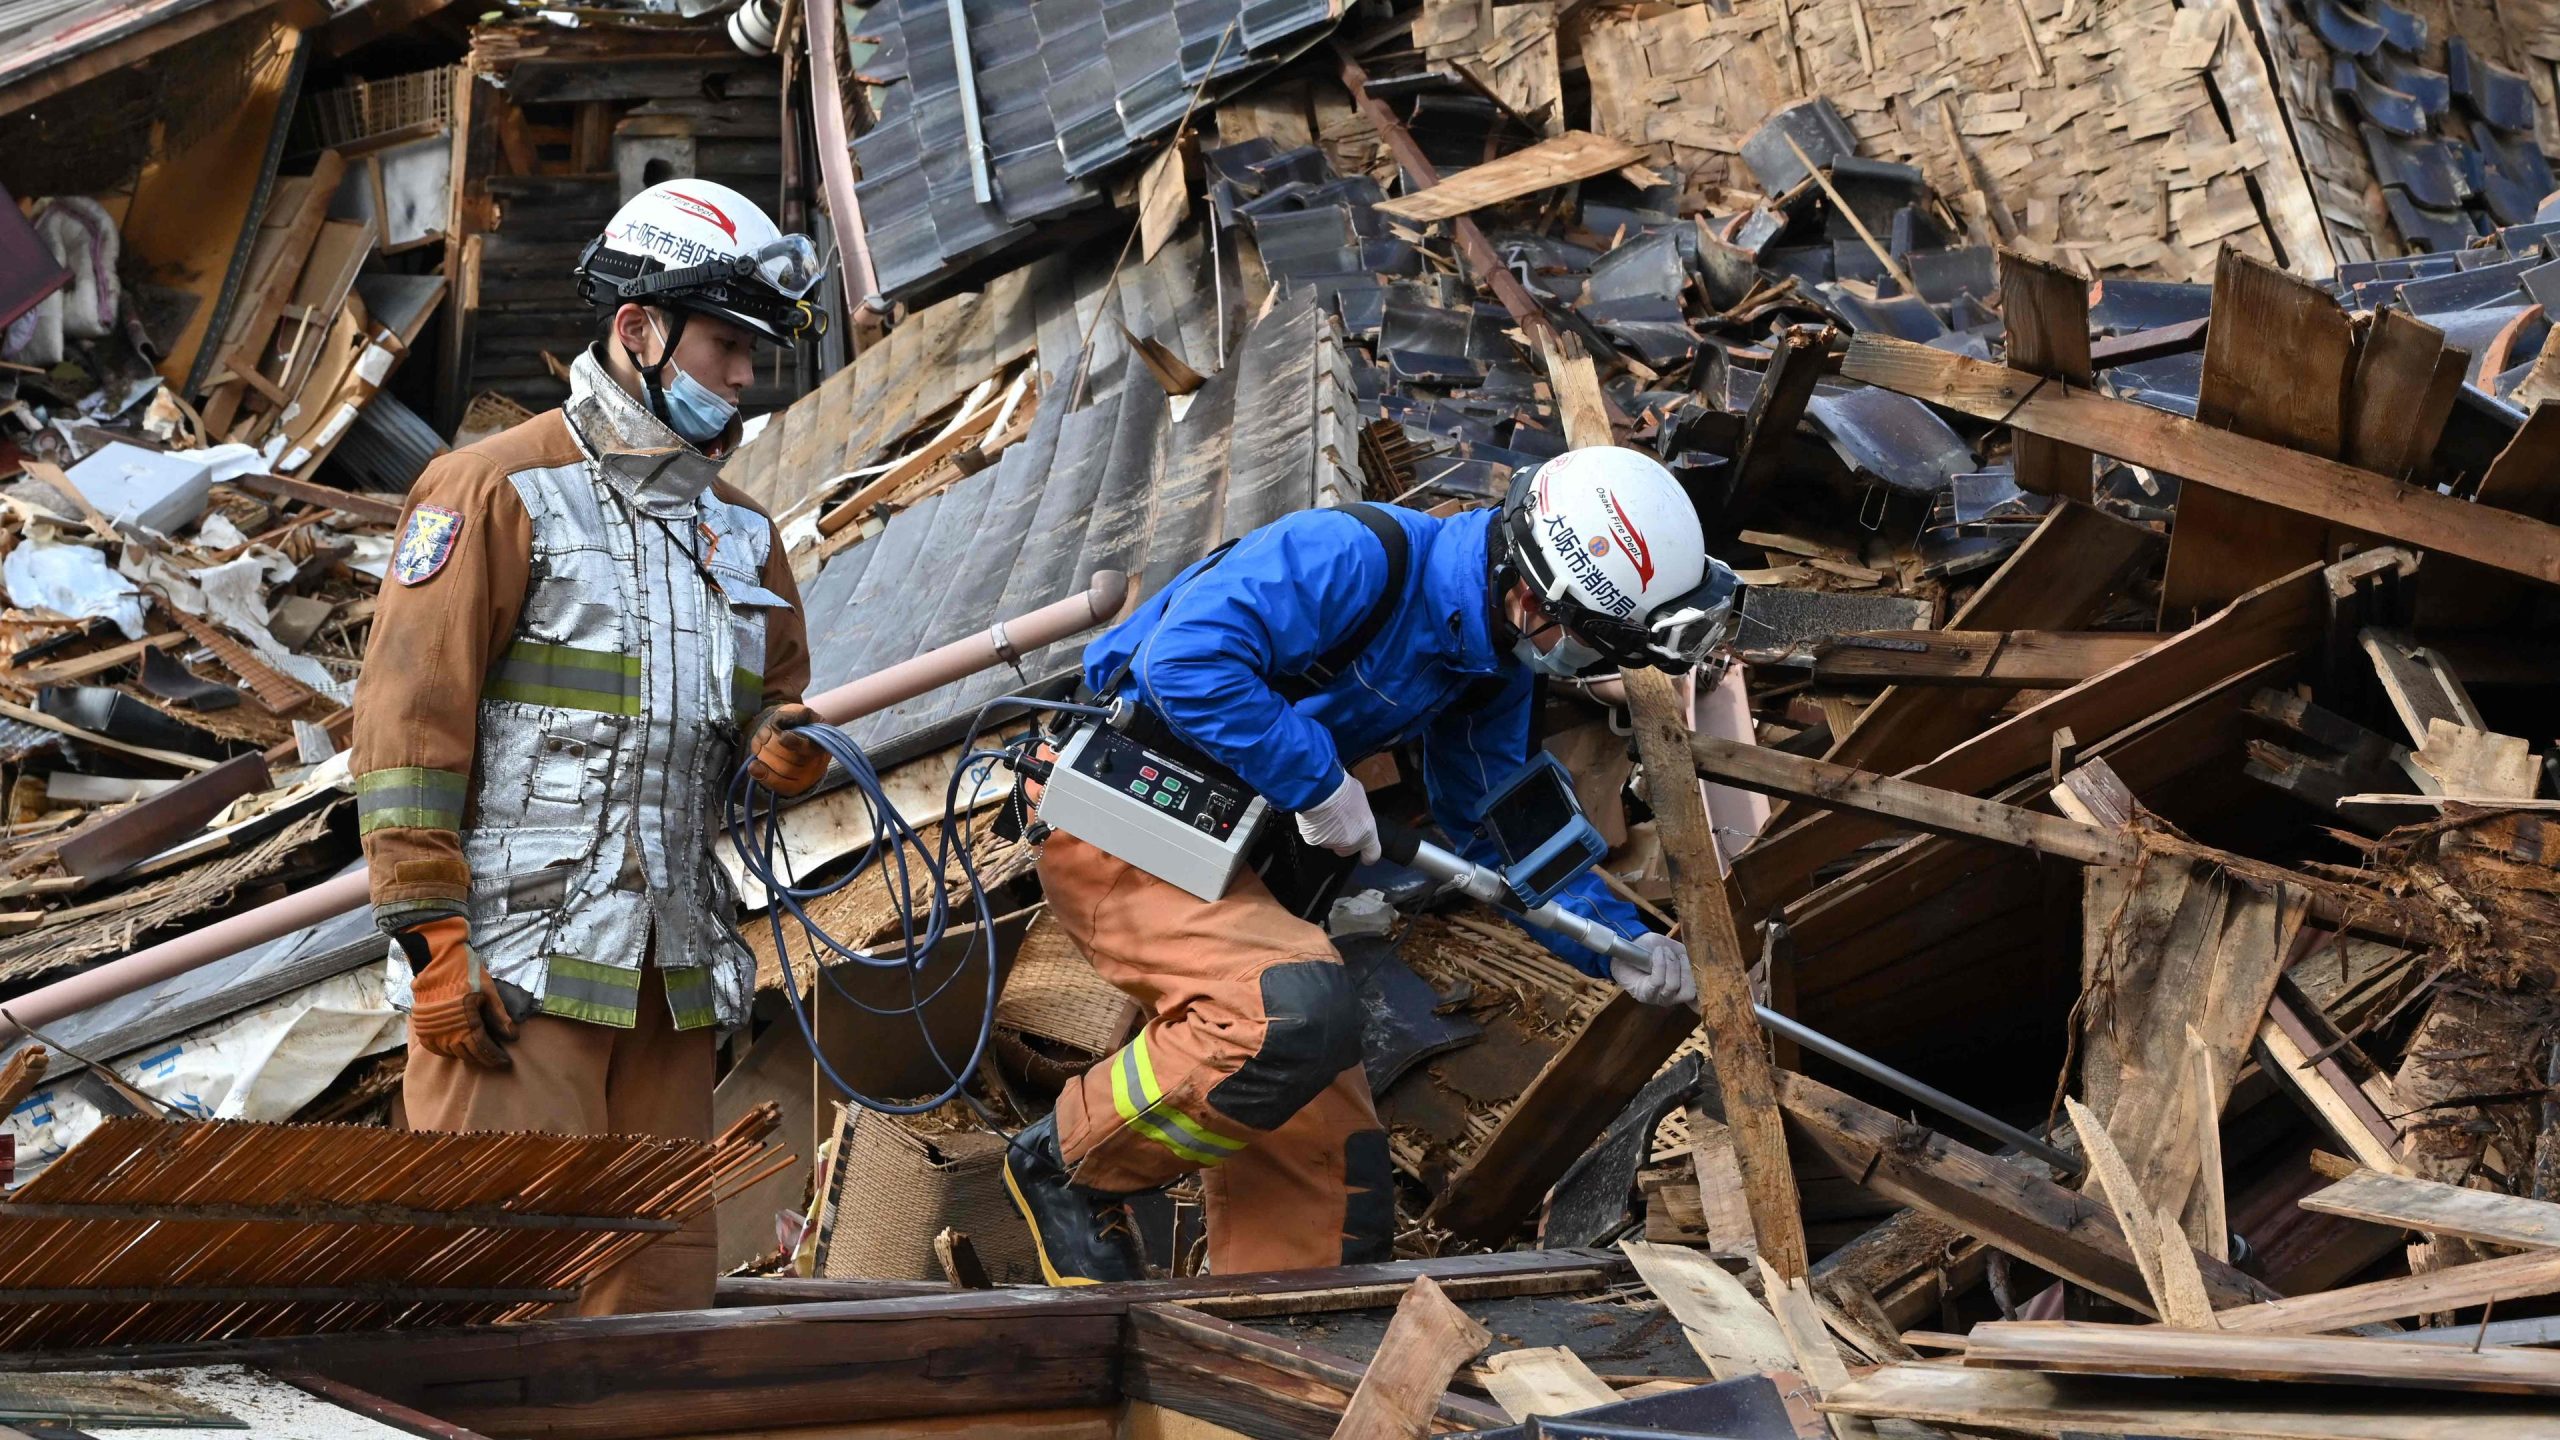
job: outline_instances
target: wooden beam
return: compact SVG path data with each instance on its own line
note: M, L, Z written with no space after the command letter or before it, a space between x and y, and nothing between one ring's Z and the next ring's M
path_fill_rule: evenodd
M1837 635L1816 648L1813 671L1816 683L1886 683L1923 686L1996 686L2008 689L2069 688L2172 637L2154 632L1999 630L1864 630Z
M2450 1390L2502 1394L2560 1395L2560 1352L2496 1346L2475 1354L2462 1347L2381 1338L2283 1335L2205 1335L2152 1327L2076 1322L1992 1322L1976 1325L1969 1334L1963 1363L1968 1367L2092 1374L2121 1374Z
M1891 820L1926 833L1984 840L2029 849L2086 864L2131 865L2141 860L2142 845L2129 834L1906 780L1872 774L1767 748L1700 735L1689 738L1690 756L1700 777L1817 806L1841 808Z
M2560 1250L2560 1204L2361 1168L2348 1177L2299 1201L2303 1209L2382 1225L2534 1250Z
M1490 1332L1451 1301L1428 1277L1416 1278L1399 1304L1334 1433L1335 1440L1405 1440L1427 1432L1441 1396L1458 1369L1491 1342Z
M2526 516L2460 501L2340 462L2226 432L2127 401L2038 386L2037 376L1887 337L1864 333L1853 338L1842 375L2031 433L2084 444L2093 450L2203 485L2471 561L2548 585L2560 585L2560 528Z
M1535 1210L1546 1193L1697 1026L1697 1017L1683 1009L1641 1005L1619 989L1530 1082L1494 1131L1469 1156L1425 1214L1431 1222L1472 1243L1502 1244Z
M1472 167L1425 190L1382 201L1373 208L1382 215L1414 224L1455 218L1492 205L1613 171L1642 159L1643 151L1622 141L1582 131L1570 131Z
M1119 1384L1126 1397L1188 1414L1259 1440L1323 1440L1334 1435L1369 1368L1350 1358L1174 1306L1145 1304L1130 1310L1119 1348ZM1434 1397L1426 1424L1405 1434L1461 1432L1503 1425L1503 1412L1477 1401L1444 1391ZM1088 1358L1088 1366L1106 1372L1112 1369L1108 1349Z
M251 473L233 477L228 483L272 499L296 501L347 514L362 520L385 525L397 524L405 513L405 505L400 501L382 496L347 491L334 487L292 478L258 473Z
M2068 689L2058 691L2003 721L1977 730L1940 756L1905 772L1903 778L1944 789L1977 794L2050 764L2052 735L2065 727L2084 737L2110 735L2249 668L2298 651L2318 630L2326 599L2319 567L2309 566L2242 597L2201 625ZM1752 922L1803 893L1820 867L1896 830L1894 824L1861 816L1832 813L1762 838L1737 858L1732 875L1739 915Z
M2066 387L2092 384L2092 366L2088 328L2088 280L2075 272L2003 248L1998 254L2006 359L2015 368L2056 379ZM2093 500L2093 457L2087 447L2022 433L2015 447L2015 482L2028 492Z
M2560 1421L2547 1401L2529 1397L2502 1400L2398 1395L2365 1391L2345 1395L2237 1382L2192 1381L2168 1387L2155 1380L2043 1374L1925 1363L1896 1365L1858 1378L1823 1402L1825 1410L1975 1430L2042 1435L2089 1433L2184 1437L2188 1440L2461 1440L2490 1434L2501 1440L2560 1440Z
M1903 1120L1799 1074L1780 1076L1780 1096L1793 1132L1859 1186L1945 1221L2012 1255L2147 1314L2152 1313L2145 1285L2116 1217L2105 1205L2038 1176L2023 1165L2004 1162ZM2199 1256L2197 1264L2208 1294L2217 1304L2240 1304L2267 1297L2266 1288L2222 1263Z
M1748 973L1750 958L1739 940L1701 790L1686 781L1695 768L1688 743L1693 738L1668 675L1650 668L1621 670L1641 761L1650 777L1658 838L1671 869L1676 907L1697 980L1700 1021L1711 1051L1760 1256L1788 1278L1805 1273L1809 1263L1798 1195L1788 1157L1764 1038L1755 1015Z
M99 76L128 68L213 30L279 5L281 0L211 0L211 4L181 0L166 0L158 4L131 7L102 17L91 13L67 14L57 31L58 41L22 34L14 35L7 69L0 72L0 115L20 112ZM112 24L124 32L100 44L92 38L103 24Z
M2502 1301L2533 1298L2560 1291L2560 1253L2536 1252L2465 1264L2425 1273L2219 1311L2217 1319L2223 1331L2252 1334L2317 1333L2348 1330L2364 1325Z

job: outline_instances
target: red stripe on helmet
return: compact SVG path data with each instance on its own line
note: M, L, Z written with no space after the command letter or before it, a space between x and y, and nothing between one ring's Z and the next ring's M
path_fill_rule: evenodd
M1616 532L1627 554L1636 567L1640 584L1650 584L1655 575L1655 567L1651 557L1649 545L1635 528L1623 508L1612 493L1604 492L1604 496L1616 518Z

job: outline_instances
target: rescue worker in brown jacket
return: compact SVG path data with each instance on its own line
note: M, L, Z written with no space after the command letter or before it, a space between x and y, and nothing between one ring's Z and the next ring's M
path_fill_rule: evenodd
M825 754L790 730L815 718L800 702L810 665L796 587L772 520L714 474L739 435L735 400L753 376L756 341L785 342L812 321L803 298L820 274L813 248L726 187L689 179L654 186L626 204L579 262L583 295L610 313L608 335L575 360L566 405L434 462L413 487L355 704L354 765L374 913L413 971L404 1111L414 1129L711 1137L715 1033L747 1018L754 962L730 925L736 896L712 852L719 798L742 752L771 789L796 796L824 778ZM579 1306L587 1314L710 1306L716 1253L709 1212L591 1283Z

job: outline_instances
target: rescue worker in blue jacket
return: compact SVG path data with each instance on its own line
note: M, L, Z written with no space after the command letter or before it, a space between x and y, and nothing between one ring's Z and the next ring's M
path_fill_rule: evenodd
M1440 519L1389 505L1303 512L1266 526L1184 572L1085 652L1087 684L1135 703L1152 743L1216 761L1287 813L1307 845L1344 857L1379 858L1379 829L1352 764L1418 738L1433 817L1472 859L1498 861L1481 828L1488 791L1531 757L1534 681L1629 665L1687 669L1723 638L1737 580L1706 554L1698 514L1667 470L1635 450L1591 447L1520 472L1503 506ZM1388 1150L1364 1077L1356 992L1326 934L1245 872L1221 900L1205 901L1067 834L1048 834L1038 867L1052 914L1104 976L1145 1006L1151 1017L1128 1047L1068 1085L1055 1112L1022 1134L1006 1175L1053 1285L1143 1277L1124 1197L1204 1170L1210 1267L1219 1274L1387 1259L1393 1216ZM1687 1004L1696 993L1686 951L1588 873L1557 900L1639 942L1645 962L1616 961L1550 937L1548 945L1587 974L1610 977L1646 1004Z

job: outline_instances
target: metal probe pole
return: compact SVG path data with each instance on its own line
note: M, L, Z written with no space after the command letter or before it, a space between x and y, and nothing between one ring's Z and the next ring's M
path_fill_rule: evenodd
M40 1026L332 918L369 902L368 871L360 867L306 890L207 925L0 1004L0 1046L19 1037L22 1024ZM1128 596L1128 579L1122 572L1096 571L1086 589L1027 614L996 622L987 630L814 696L805 701L827 723L839 724L886 709L971 674L1000 665L1116 618Z
M1499 873L1428 842L1412 832L1381 826L1387 857L1454 885L1470 896L1499 908L1526 925L1554 933L1614 958L1646 963L1650 958L1646 951L1607 926L1549 902L1525 909ZM1754 1004L1754 1014L1764 1027L1907 1097L2014 1146L2066 1173L2077 1173L2083 1165L2076 1157L1890 1066L1764 1006Z

